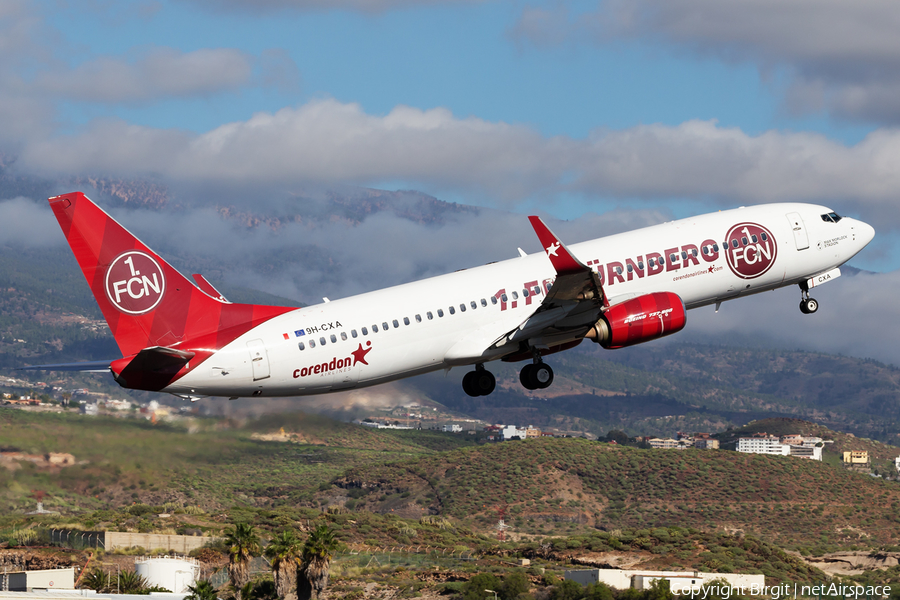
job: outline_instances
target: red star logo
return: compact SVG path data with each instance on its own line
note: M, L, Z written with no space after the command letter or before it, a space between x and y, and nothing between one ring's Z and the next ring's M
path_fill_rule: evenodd
M371 342L367 340L367 348L363 349L362 345L360 342L358 349L350 353L354 359L353 365L354 367L357 363L361 363L368 366L368 363L365 359L366 355L371 351Z
M708 269L709 274L714 272L714 268L715 267L711 266Z

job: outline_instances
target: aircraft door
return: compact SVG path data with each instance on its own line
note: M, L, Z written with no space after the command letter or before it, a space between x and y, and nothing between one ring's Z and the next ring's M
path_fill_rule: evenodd
M267 354L265 346L261 339L253 340L247 342L247 346L250 353L253 377L253 380L256 381L270 377L270 368Z
M804 223L800 214L796 212L786 214L791 225L797 250L803 250L809 247L808 235Z

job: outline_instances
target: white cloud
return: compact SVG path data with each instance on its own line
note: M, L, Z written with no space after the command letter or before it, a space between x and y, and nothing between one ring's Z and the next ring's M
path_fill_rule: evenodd
M432 193L475 194L503 205L575 192L590 197L640 198L654 200L691 196L721 206L777 201L810 201L836 204L837 209L897 227L900 222L895 206L900 189L900 130L880 129L851 147L818 134L770 131L755 136L708 121L690 121L677 126L643 125L617 131L597 130L586 139L543 136L529 127L471 118L456 118L447 109L422 110L400 106L383 116L367 114L358 105L322 100L272 113L258 113L247 121L230 123L202 134L135 126L117 121L96 121L82 133L31 144L19 155L22 168L70 173L157 174L184 183L214 182L286 189L312 184L332 185L346 183L377 186L380 182L403 181Z
M187 53L171 48L153 48L132 61L104 56L83 63L72 69L45 71L39 74L34 83L37 92L53 94L63 99L100 103L139 103L171 98L206 96L226 91L233 91L250 84L256 68L264 68L265 74L261 76L265 83L278 84L296 79L296 66L282 54L276 55L268 53L264 61L237 50L228 48L202 49Z
M812 291L821 306L814 315L804 315L799 310L800 293L796 286L728 302L722 305L719 313L715 313L712 306L689 311L686 333L703 333L708 340L719 340L723 343L739 340L767 338L779 347L869 358L900 366L900 348L892 335L885 335L886 325L900 322L900 306L890 300L900 285L900 271L879 274L862 272L856 275L842 277Z
M541 45L571 40L601 43L624 39L636 39L652 43L661 40L677 48L704 56L714 56L729 62L754 62L765 75L776 69L786 69L791 81L787 106L797 112L815 111L824 107L837 116L893 123L900 122L900 98L885 91L900 86L900 6L892 0L871 0L864 2L847 2L843 0L741 0L722 2L717 0L623 1L602 2L596 11L576 15L561 6L551 10L531 7L524 9L512 31L517 38Z
M59 226L47 204L41 205L25 198L18 197L11 199L0 200L0 245L8 245L15 248L42 248L62 245L66 239L60 233Z

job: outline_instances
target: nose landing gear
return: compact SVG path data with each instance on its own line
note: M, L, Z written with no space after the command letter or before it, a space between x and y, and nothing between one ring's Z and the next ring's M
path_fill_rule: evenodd
M799 284L801 291L801 301L799 306L802 313L805 314L814 314L818 309L818 302L809 296L809 289L807 283L804 281Z

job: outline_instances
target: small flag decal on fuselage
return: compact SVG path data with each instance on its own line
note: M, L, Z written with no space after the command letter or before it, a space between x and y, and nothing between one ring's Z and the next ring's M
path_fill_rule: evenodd
M300 330L295 331L295 335L296 337L300 337L305 335L305 330L302 329Z

